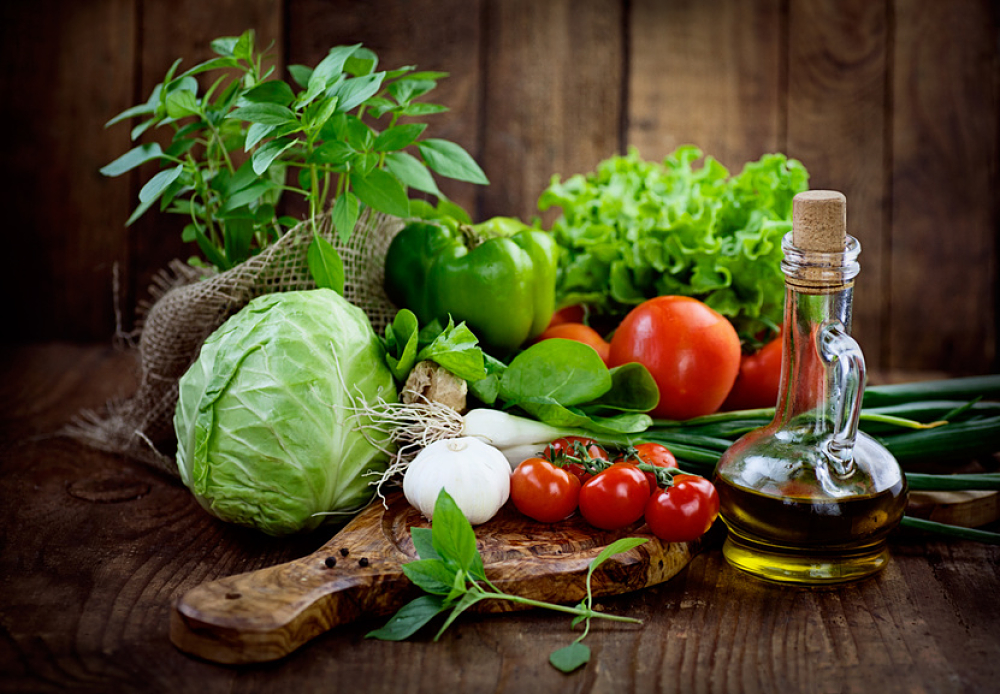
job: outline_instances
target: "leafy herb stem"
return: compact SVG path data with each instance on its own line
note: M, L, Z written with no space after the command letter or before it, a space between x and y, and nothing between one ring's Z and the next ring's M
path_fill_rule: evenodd
M629 550L646 542L645 538L623 538L606 546L589 565L586 580L586 597L576 606L561 605L504 593L488 580L472 527L450 495L442 489L435 504L431 529L411 527L411 534L419 559L403 565L403 571L412 582L427 593L404 606L381 628L369 633L367 637L388 640L403 640L415 633L441 613L449 612L435 637L435 642L460 614L482 600L503 600L530 607L541 608L573 615L572 627L585 622L584 632L569 646L558 649L549 658L553 666L565 672L575 670L590 659L590 649L581 642L589 632L590 619L597 618L618 622L641 623L638 619L596 611L593 607L592 575L595 569L612 556Z
M153 129L166 126L173 136L168 148L154 142L139 144L100 170L106 176L119 176L149 162L158 162L162 169L144 184L127 226L153 208L190 217L182 238L197 243L203 257L222 272L250 258L299 222L279 212L282 193L293 192L305 199L314 237L306 260L317 286L343 291L343 263L336 248L319 234L318 218L329 211L339 239L347 240L365 210L403 218L428 214L434 207L423 199L411 199L411 190L438 196L438 203L454 207L439 190L432 174L477 184L489 183L483 171L461 146L439 139L420 140L423 125L398 121L447 111L444 106L420 101L447 73L417 72L412 65L391 71L379 70L378 55L360 44L334 47L314 67L287 65L291 83L275 78L268 47L259 52L253 30L238 36L217 38L210 44L216 56L179 73L180 60L175 61L145 102L127 109L109 121L108 126L136 118L142 119L130 132L134 141ZM204 92L199 82L200 75L211 72L222 73ZM289 177L296 177L292 187L285 185Z

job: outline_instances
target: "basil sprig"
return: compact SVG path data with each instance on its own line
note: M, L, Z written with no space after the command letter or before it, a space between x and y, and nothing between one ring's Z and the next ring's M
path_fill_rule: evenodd
M448 110L444 106L420 100L448 73L423 71L408 66L392 71L378 70L378 56L360 44L334 47L315 67L289 65L291 83L275 78L267 51L257 52L253 30L239 36L215 39L210 45L217 56L180 73L180 59L173 64L145 103L129 108L109 121L108 125L139 117L130 138L136 142L153 129L168 127L173 137L165 148L156 142L139 144L100 170L106 176L119 176L149 162L159 162L160 170L141 186L138 205L128 221L129 226L152 207L189 218L182 239L196 243L205 261L221 270L234 267L267 246L301 220L279 214L279 201L285 192L305 200L315 236L307 256L316 284L343 292L343 263L333 245L318 234L317 217L329 210L339 239L347 240L364 208L402 217L410 215L410 190L445 199L432 174L487 185L486 175L466 151L450 141L423 137L427 125L413 120ZM198 76L219 71L221 75L202 92Z
M574 616L572 627L585 622L584 631L573 643L552 653L549 663L565 672L572 671L589 661L590 649L581 642L589 632L590 619L594 617L613 621L639 623L636 619L594 611L591 577L595 569L612 556L629 550L646 542L644 538L623 538L607 546L591 563L586 578L587 596L575 607L544 602L502 592L487 577L481 555L477 548L474 530L451 496L442 488L435 504L431 528L411 527L411 536L419 558L402 566L405 576L426 593L405 605L381 628L368 633L365 637L385 640L400 641L410 637L439 615L448 614L433 640L438 640L443 633L463 612L483 600L504 600L527 606L560 611Z

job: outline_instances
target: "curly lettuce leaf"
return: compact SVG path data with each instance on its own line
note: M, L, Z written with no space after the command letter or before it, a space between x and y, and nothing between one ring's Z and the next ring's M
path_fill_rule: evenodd
M784 290L780 267L782 238L791 228L792 197L808 187L808 175L803 165L780 154L769 154L749 164L736 176L695 146L683 146L659 163L644 161L633 147L626 156L616 156L601 162L594 173L572 176L561 182L556 176L538 201L539 209L562 208L550 231L564 249L557 282L558 300L563 305L586 303L598 314L621 316L641 302L659 295L682 295L696 297L732 320L743 340L749 341L761 332L771 330L781 321Z

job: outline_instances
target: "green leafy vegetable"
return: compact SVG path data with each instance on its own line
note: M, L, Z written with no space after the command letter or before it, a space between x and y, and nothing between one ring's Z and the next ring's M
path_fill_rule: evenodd
M612 556L628 551L646 542L645 538L623 538L607 546L590 564L586 578L587 596L575 607L538 601L502 592L487 578L482 558L477 549L474 530L451 496L442 489L435 504L431 528L411 528L411 534L419 559L404 565L402 570L414 584L426 593L404 606L382 627L368 633L367 638L397 641L409 638L439 615L448 613L433 639L437 641L448 627L466 610L483 600L503 600L523 605L568 613L574 616L573 626L585 622L584 631L571 646L555 651L550 658L552 665L565 672L574 670L589 661L590 649L580 642L588 635L591 618L636 623L640 620L594 611L591 578L594 571Z
M412 67L377 72L378 56L359 44L332 48L315 68L297 65L288 67L296 87L274 77L267 50L258 53L253 30L239 36L218 38L210 44L217 56L177 75L180 61L175 62L144 104L132 107L109 121L108 126L136 116L145 119L131 131L133 141L154 128L167 127L173 139L164 150L156 143L140 144L101 169L104 175L116 177L154 160L163 168L140 189L140 204L127 222L131 224L153 206L191 219L183 238L197 243L207 261L224 271L260 251L298 221L278 216L275 209L283 193L292 193L307 201L315 232L317 217L329 208L339 237L348 239L363 207L398 216L409 215L409 188L443 197L431 173L481 184L488 182L480 167L459 145L438 139L420 140L426 125L404 120L446 110L438 105L415 101L433 90L446 73L414 72ZM309 267L321 287L342 288L342 264L329 244L308 254ZM223 75L203 92L194 76L219 69ZM250 155L247 163L237 167L240 150Z
M478 339L464 323L455 324L451 319L443 329L436 321L420 331L416 315L408 309L401 309L394 318L392 323L386 326L384 344L386 351L386 360L396 380L401 383L405 382L410 372L417 363L426 360L435 362L463 380L476 381L485 378L487 373L484 364L484 354L478 346Z
M177 461L182 480L206 510L223 520L256 528L275 536L316 528L329 516L349 516L368 503L374 492L367 475L383 472L388 462L377 432L362 434L348 414L378 398L395 402L396 390L379 342L365 314L329 289L271 294L253 300L205 341L199 357L179 381L179 397L174 422L178 442Z
M646 368L636 363L609 370L594 349L576 341L555 338L539 342L518 354L497 378L496 396L508 407L516 406L542 422L558 428L580 428L595 432L632 433L644 431L653 421L644 413L655 406L659 396L656 384ZM473 392L479 396L491 383L474 383Z
M602 162L593 173L554 180L538 201L540 210L557 207L563 210L550 229L564 249L557 286L561 305L584 303L600 314L620 316L642 301L660 295L693 295L732 320L743 339L753 339L763 330L773 330L782 318L783 287L781 239L791 228L791 207L793 195L807 189L808 174L800 163L775 153L747 164L739 175L731 177L725 167L709 156L699 169L693 165L703 157L698 147L679 147L660 164L642 160L635 149Z

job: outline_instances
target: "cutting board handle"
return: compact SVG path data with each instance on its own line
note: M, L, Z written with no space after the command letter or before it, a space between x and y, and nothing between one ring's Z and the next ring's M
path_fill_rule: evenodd
M363 615L367 617L391 614L406 600L408 593L419 594L401 571L401 553L384 544L378 524L352 524L352 532L342 533L311 555L287 563L202 584L183 595L177 602L171 618L170 637L181 651L217 662L230 664L271 660L282 657L308 641L336 626L354 621Z

